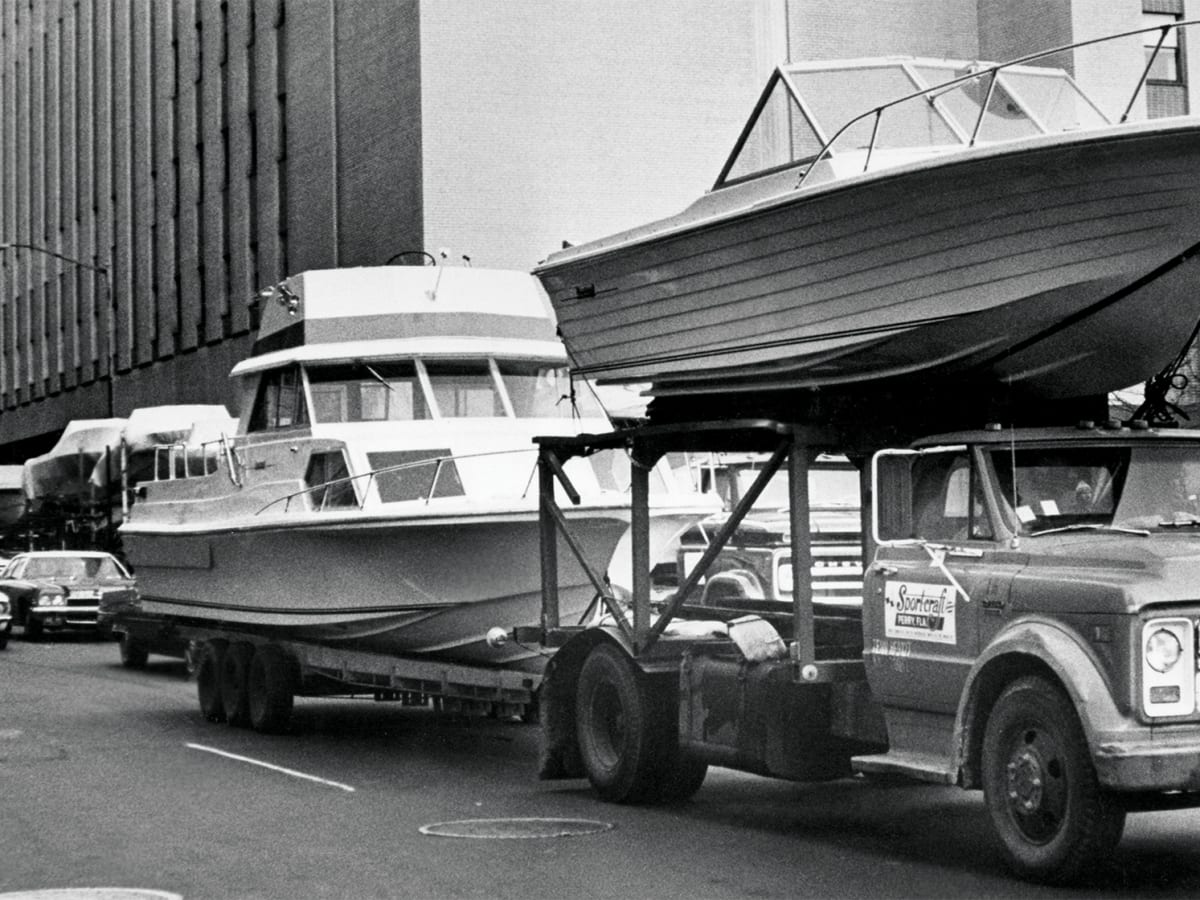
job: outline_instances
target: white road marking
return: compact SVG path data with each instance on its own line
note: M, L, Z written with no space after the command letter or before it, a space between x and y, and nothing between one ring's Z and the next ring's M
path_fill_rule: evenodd
M215 748L193 743L186 743L188 748L210 753L238 761L258 766L294 777L322 784L348 792L356 792L354 787L338 782L329 780L248 757L235 754Z

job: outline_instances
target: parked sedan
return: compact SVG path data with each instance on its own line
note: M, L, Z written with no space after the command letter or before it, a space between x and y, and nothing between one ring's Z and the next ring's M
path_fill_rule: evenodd
M16 555L0 573L0 593L7 598L15 624L22 626L25 639L36 640L48 629L84 628L95 629L101 596L112 593L134 594L135 582L123 565L111 554L95 551L35 551Z

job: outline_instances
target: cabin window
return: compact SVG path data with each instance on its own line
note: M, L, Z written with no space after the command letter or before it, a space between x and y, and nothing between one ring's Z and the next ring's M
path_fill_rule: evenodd
M338 451L312 454L306 471L305 482L311 489L309 495L312 506L316 510L355 508L359 505L353 484L349 479L349 471L344 454Z
M439 413L444 418L501 417L505 416L503 401L487 360L449 361L429 361L424 363L428 374Z
M572 386L567 367L553 367L542 364L499 361L498 365L516 416L520 418L604 417L604 412L588 384L583 381L576 382L573 402L571 395Z
M309 420L298 366L268 371L262 375L249 425L249 431L259 431L290 428L308 425Z
M426 401L413 363L372 363L360 362L346 365L314 367L307 369L313 403L314 420L320 423L379 421L406 421L431 418L432 414Z
M385 503L426 499L430 497L461 496L465 494L458 471L448 448L379 452L367 454L371 469L376 471L374 479L380 494L381 501Z

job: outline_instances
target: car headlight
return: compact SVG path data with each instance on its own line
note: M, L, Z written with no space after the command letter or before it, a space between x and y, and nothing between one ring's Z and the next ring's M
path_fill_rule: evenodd
M1158 673L1165 673L1171 670L1179 661L1182 655L1182 646L1177 636L1172 631L1161 628L1151 633L1146 641L1145 650L1145 659L1147 664Z
M39 594L36 600L36 605L40 607L43 606L64 606L66 603L66 596L60 593L53 594Z
M10 610L10 604L8 600L0 597L0 615L7 615Z

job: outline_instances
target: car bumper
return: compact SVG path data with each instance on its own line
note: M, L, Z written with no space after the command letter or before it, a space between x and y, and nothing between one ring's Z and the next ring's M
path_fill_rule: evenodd
M34 607L29 610L29 615L39 620L45 628L66 628L70 627L91 628L97 626L99 606L72 606L70 607Z

